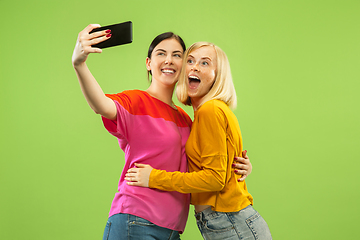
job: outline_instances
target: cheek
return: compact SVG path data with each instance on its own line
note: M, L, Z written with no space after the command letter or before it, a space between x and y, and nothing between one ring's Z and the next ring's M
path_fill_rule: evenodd
M180 60L178 60L176 65L177 65L179 69L181 69L183 64L183 62L181 58Z
M214 70L212 70L212 81L215 81L216 73L216 71Z
M185 68L186 76L188 76L191 70L191 66L187 64Z
M161 63L158 61L153 61L151 66L152 70L157 70L161 67Z
M178 71L180 72L182 68L182 62L178 63L180 64L177 64Z
M208 75L207 82L210 88L211 85L212 87L212 85L215 80L215 75L216 77L215 71L211 70L212 71L209 71L207 75Z

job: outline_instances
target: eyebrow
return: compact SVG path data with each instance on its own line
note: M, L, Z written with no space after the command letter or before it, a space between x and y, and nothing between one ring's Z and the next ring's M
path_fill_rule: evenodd
M209 57L203 57L199 59L207 59L211 61L213 60ZM190 54L187 56L189 57L196 58Z
M166 50L162 49L159 49L155 50L155 52L162 51L162 52L166 52ZM173 53L181 53L182 55L183 52L179 50L175 50L177 51L173 51Z

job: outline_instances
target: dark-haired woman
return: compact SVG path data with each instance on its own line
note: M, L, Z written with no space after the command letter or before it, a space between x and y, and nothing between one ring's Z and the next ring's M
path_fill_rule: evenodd
M124 179L127 170L137 163L146 163L162 170L187 172L187 163L185 151L185 143L190 133L191 119L182 109L174 105L172 97L182 66L182 57L185 50L185 44L180 37L170 32L159 35L151 43L146 61L147 71L152 75L150 87L145 91L131 90L116 94L104 94L102 90L86 65L85 61L90 53L102 53L101 49L90 47L111 37L111 32L106 30L89 34L92 30L100 25L89 25L79 34L72 58L72 62L80 83L81 89L88 103L94 112L101 115L106 129L118 139L120 147L125 153L125 165L119 181L118 190L113 200L104 234L104 239L179 239L179 234L184 230L188 215L189 201L189 195L176 192L168 192L145 188L134 188L127 185ZM246 169L249 165L248 159L244 171L246 176Z

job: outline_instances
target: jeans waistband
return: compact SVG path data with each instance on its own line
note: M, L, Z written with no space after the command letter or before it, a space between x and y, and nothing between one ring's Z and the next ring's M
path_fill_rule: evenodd
M206 216L214 212L210 206L209 208L207 208L204 210L198 213L195 212L195 217L197 220L201 220Z
M197 220L201 220L202 221L205 217L211 215L209 214L213 214L220 213L218 214L225 213L225 214L228 212L219 212L213 211L211 207L210 207L206 209L201 212L197 213L195 211L195 217ZM250 207L252 207L252 205L248 205L248 206L241 210L239 212L246 209ZM236 212L229 212L230 214L233 213L238 213Z

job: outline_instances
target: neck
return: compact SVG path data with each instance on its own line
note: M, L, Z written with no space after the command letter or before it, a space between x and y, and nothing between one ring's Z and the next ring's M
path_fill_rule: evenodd
M175 105L173 103L172 99L174 88L176 86L168 86L157 84L154 83L154 80L146 91L148 93L152 96L169 105L173 107L175 107Z
M201 99L195 98L191 98L191 104L193 108L194 112L198 109L199 105L200 105Z

